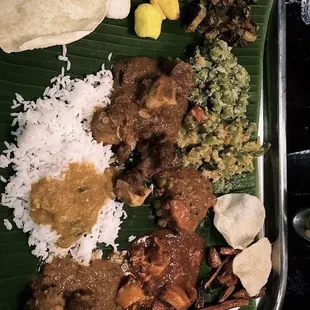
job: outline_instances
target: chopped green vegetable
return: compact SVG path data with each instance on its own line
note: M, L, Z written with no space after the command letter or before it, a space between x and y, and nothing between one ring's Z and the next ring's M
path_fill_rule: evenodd
M250 84L250 77L245 68L238 63L237 59L231 52L232 48L227 45L227 43L221 40L215 40L214 43L208 42L201 48L197 48L195 55L191 59L191 63L196 73L195 87L191 94L189 99L194 103L206 107L210 107L210 110L219 113L222 119L229 120L236 118L236 117L245 118L246 108L248 103Z
M196 74L195 86L189 98L196 106L185 116L184 125L179 135L178 144L182 151L184 165L199 168L204 171L204 175L216 183L218 188L222 188L226 192L230 190L227 186L227 182L235 175L240 175L247 172L252 173L254 169L253 159L262 155L270 148L269 144L261 145L260 139L256 138L257 124L248 120L246 116L250 85L250 77L246 69L239 64L236 57L232 53L226 42L220 40L216 40L211 43L207 42L202 48L197 48L195 55L190 60ZM200 118L204 120L199 122L195 116L195 109L200 105Z

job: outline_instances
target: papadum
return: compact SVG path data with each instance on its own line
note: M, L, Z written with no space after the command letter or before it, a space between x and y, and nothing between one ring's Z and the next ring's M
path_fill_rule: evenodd
M214 208L215 215L214 220L214 224L218 231L222 234L229 245L236 249L243 249L253 242L256 236L263 227L265 216L265 210L261 200L254 196L247 194L228 194L218 198L217 202Z
M271 259L271 244L267 238L262 238L257 242L244 250L234 258L233 263L233 272L240 280L243 286L247 292L250 296L254 296L258 294L263 286L266 284L271 271L272 266Z
M43 48L55 45L67 44L80 39L90 33L102 22L106 15L109 0L55 0L51 1L47 0L2 0L0 14L0 46L6 53L17 52L39 48Z

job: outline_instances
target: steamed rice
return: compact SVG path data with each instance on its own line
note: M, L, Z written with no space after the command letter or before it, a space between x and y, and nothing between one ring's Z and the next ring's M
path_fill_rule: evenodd
M111 200L102 208L96 224L90 234L84 234L78 242L70 248L65 249L55 246L59 235L47 225L39 225L33 222L29 214L29 203L31 184L46 176L59 178L71 162L92 162L95 166L97 171L102 173L110 164L112 155L111 146L104 146L93 139L90 128L90 122L95 107L104 107L110 104L110 96L113 84L113 80L111 72L103 68L94 75L88 75L84 80L74 79L64 75L64 68L59 76L52 79L52 85L45 89L43 96L35 101L25 101L21 95L17 94L11 108L21 107L23 111L10 114L14 117L13 125L18 124L17 131L12 133L15 137L15 143L10 144L6 142L6 149L0 157L0 167L4 168L11 164L16 173L11 177L1 198L1 204L13 209L14 216L13 220L17 227L30 234L28 244L34 247L32 254L43 259L50 259L54 256L64 256L70 253L74 259L81 263L88 264L97 243L103 243L111 246L116 250L117 246L115 242L124 215L123 204ZM66 59L66 48L64 48L61 61Z
M3 222L3 223L7 230L12 230L13 227L11 223L8 219L4 219Z

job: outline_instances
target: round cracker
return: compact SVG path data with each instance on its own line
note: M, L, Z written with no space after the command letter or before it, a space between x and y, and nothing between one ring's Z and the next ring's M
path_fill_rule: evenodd
M257 242L244 250L234 258L233 263L233 272L240 280L243 286L251 297L257 295L260 291L262 287L266 284L271 271L272 266L271 259L271 244L267 238L262 238Z
M236 249L243 249L253 242L256 236L263 227L265 216L265 210L261 200L254 196L246 194L228 194L218 198L217 202L214 208L215 215L214 220L214 224L218 231L222 234L229 245Z
M39 48L43 48L55 45L61 45L70 43L79 39L89 34L102 22L106 15L109 0L89 0L85 2L84 0L55 0L51 1L47 0L6 0L2 5L0 12L0 46L6 53L17 52Z

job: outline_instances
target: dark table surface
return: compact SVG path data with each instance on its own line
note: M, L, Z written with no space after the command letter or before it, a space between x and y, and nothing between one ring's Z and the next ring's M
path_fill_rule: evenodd
M287 291L283 309L310 309L310 243L306 243L297 236L292 227L292 219L298 210L306 208L310 208L310 153L301 151L310 150L310 25L307 26L301 19L301 8L300 1L286 1L287 15L287 85L288 92L287 103L288 120L287 118L288 142L288 211L289 237L289 270Z

